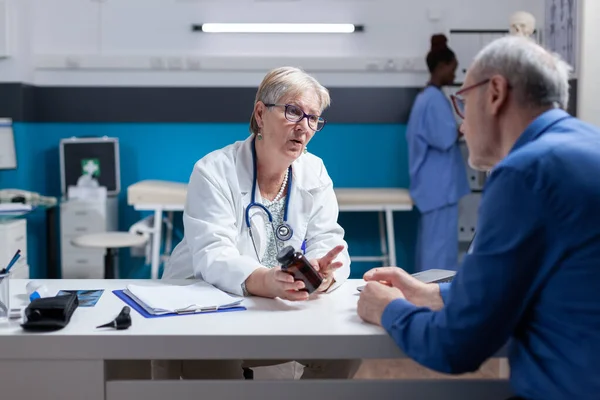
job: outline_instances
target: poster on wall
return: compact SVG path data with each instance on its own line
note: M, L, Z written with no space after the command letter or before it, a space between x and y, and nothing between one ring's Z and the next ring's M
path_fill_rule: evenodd
M578 0L546 0L544 36L544 44L546 48L559 54L573 67L573 74L577 76L577 20L578 13L577 6Z

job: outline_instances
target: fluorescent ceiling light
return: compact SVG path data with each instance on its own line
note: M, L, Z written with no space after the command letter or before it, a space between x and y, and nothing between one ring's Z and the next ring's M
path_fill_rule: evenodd
M199 25L194 25L192 30L210 33L351 33L358 32L363 30L363 26L359 25L341 23L337 24L325 23L207 23Z

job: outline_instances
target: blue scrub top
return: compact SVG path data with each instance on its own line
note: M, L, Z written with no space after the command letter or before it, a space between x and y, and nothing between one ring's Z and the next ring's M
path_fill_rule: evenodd
M439 286L445 305L439 312L417 306L399 298L389 304L383 313L382 324L406 354L428 367L442 372L461 373L475 370L507 342L512 384L515 394L528 399L598 399L600 395L600 130L570 116L562 110L550 110L534 120L520 137L507 157L494 168L484 188L472 252L466 256L452 284Z
M409 153L410 193L413 200L422 213L457 203L459 199L470 192L465 163L462 157L457 139L458 135L458 127L449 101L440 88L429 85L417 96L410 114L406 135Z

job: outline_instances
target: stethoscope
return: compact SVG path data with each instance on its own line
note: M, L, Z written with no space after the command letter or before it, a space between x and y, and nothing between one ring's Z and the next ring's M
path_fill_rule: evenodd
M255 201L257 182L257 167L255 143L253 139L252 146L253 170L253 184L252 188L251 201L247 207L245 213L245 218L249 233L257 258L260 259L254 238L252 232L250 221L250 211L252 207L257 207L263 210L266 214L276 239L282 242L290 240L293 235L293 229L287 222L288 211L292 185L292 167L289 165L288 172L288 192L285 201L283 222L276 229L273 224L273 217L270 211L262 204ZM277 244L278 250L280 246Z

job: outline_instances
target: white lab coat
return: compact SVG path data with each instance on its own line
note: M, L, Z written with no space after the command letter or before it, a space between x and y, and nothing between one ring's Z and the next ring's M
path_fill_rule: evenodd
M254 270L261 267L256 255L245 220L245 209L251 201L253 173L252 148L252 135L247 140L238 142L209 154L196 163L190 178L183 217L184 227L184 238L175 248L165 268L162 279L202 279L225 291L242 295L241 285ZM343 262L343 266L335 272L335 283L328 291L338 288L350 275L350 261L342 227L337 223L338 205L331 180L321 159L307 152L292 164L293 175L288 212L288 221L294 232L292 239L284 243L300 251L302 243L306 238L306 256L309 260L322 257L336 245L344 245L345 249L335 260ZM251 228L261 259L266 251L266 228L271 229L264 212L254 206L251 210ZM256 196L260 202L260 192L257 187Z

